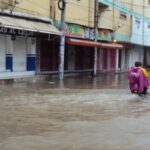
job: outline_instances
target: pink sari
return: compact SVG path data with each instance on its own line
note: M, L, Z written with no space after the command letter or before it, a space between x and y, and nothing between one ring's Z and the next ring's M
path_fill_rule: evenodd
M138 67L133 67L132 69L131 67L131 71L130 69L128 73L129 87L132 93L136 93L140 94L144 91L144 87L147 87L147 78L145 78L143 73L141 69Z

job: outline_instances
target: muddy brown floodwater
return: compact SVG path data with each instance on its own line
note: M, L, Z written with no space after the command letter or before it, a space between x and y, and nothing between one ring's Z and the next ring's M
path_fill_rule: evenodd
M59 82L58 80L42 81L32 81L19 83L3 84L0 85L0 150L150 150L150 95L139 97L140 96L130 94L128 87L126 76L125 74L117 75L108 74L110 75L104 75L94 78L87 76L65 78L64 82Z

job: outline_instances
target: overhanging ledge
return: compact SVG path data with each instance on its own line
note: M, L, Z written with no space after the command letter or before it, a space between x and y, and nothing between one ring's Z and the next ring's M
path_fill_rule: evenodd
M6 16L2 16L1 14L0 19L0 27L8 28L13 29L23 30L35 32L44 33L50 34L61 35L62 33L53 25L48 22L37 21L25 19L26 18L21 18Z
M86 46L91 47L106 48L110 48L114 49L114 48L118 49L122 49L123 47L124 46L120 44L110 43L97 42L86 40L82 40L69 38L65 40L67 41L66 42L71 45Z

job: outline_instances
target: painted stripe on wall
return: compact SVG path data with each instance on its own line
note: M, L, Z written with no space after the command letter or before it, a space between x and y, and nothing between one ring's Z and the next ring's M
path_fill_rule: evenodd
M131 42L131 38L130 40L131 37L129 36L117 33L113 33L114 40L115 39L121 41Z
M11 54L6 54L6 67L7 71L11 71L12 73L13 69L13 55Z
M27 57L27 71L35 71L35 54L28 54Z

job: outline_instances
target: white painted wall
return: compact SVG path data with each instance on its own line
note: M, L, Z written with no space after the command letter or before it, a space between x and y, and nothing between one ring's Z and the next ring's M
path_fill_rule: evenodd
M139 18L137 18L133 16L132 19L132 29L131 38L131 42L137 44L141 45L150 46L150 23L148 23ZM141 23L138 23L139 22Z
M144 51L142 47L138 46L134 47L132 50L131 48L130 55L130 62L129 67L135 66L134 65L135 61L140 61L142 64L143 60L143 51Z
M131 43L139 44L142 45L143 43L143 20L139 18L134 17L133 15L132 18L132 26L131 39Z
M36 54L36 39L34 38L29 38L31 37L27 38L27 54Z
M144 45L146 46L150 46L150 23L146 23L145 21L144 26L144 32L143 30L144 34L143 32L144 38Z
M2 35L0 35L0 72L2 72L6 71L6 54L5 56L6 50L6 37Z
M25 37L16 37L16 40L13 41L13 71L26 71L26 55L27 51L26 53L27 48L27 44L26 44L27 42Z
M147 54L147 64L150 65L150 51L148 49Z
M127 49L117 50L116 53L116 71L126 71L132 67L134 66L135 61L140 61L142 64L143 60L143 47L141 46L137 46L131 49ZM118 65L119 61L118 63L119 57L119 51L121 51L121 68L118 68Z
M11 37L12 36L8 35L6 37L6 53L9 54L13 54L13 40L12 42Z

